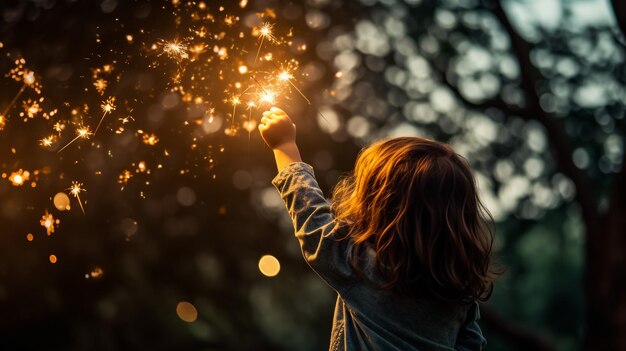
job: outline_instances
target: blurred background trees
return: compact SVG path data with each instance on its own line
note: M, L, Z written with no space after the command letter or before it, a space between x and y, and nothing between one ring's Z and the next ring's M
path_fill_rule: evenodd
M624 37L619 30L619 2L595 1L363 0L359 2L312 0L304 2L250 1L250 11L271 7L309 47L299 58L309 73L305 93L314 99L314 109L289 100L284 108L295 116L304 158L312 164L325 191L330 189L342 173L350 170L360 147L380 137L403 135L424 136L446 141L471 161L486 203L497 222L496 252L506 271L482 313L489 350L573 350L624 349L626 304L624 267L626 195L624 167L625 95ZM81 173L89 186L87 216L67 215L54 239L27 242L23 236L33 228L33 209L27 204L47 202L56 181L41 181L37 191L16 193L4 179L0 187L0 310L5 317L0 323L3 349L54 349L259 350L326 350L335 295L303 262L283 206L269 182L275 173L269 152L263 148L258 136L232 138L214 137L215 153L220 154L216 171L201 167L195 172L180 175L175 170L203 163L202 154L187 153L176 123L196 112L183 102L168 110L161 107L167 89L156 72L138 64L128 71L119 91L146 103L133 113L139 125L159 108L164 117L158 126L161 138L178 157L165 166L169 171L151 177L149 187L137 182L120 191L117 184L94 174L93 169L121 169L120 159L105 157L105 151L84 149L59 160L37 151L26 162L10 155L10 147L32 144L33 130L23 127L0 131L0 164L4 168L47 165L64 171L66 179ZM146 27L164 33L175 25L170 3L105 1L12 1L2 3L1 36L5 51L23 55L45 76L49 98L61 102L83 95L82 71L111 59L111 39ZM104 143L115 153L129 152L149 162L160 157L112 138ZM280 260L281 272L271 279L258 273L258 259L268 253ZM188 324L177 316L176 307L181 300L192 303L199 316ZM156 94L147 97L132 86L148 80ZM10 100L16 84L4 81L0 101ZM84 279L96 266L104 272L100 279ZM54 251L60 259L54 266L48 262L48 253ZM2 73L8 70L10 62L1 62ZM239 4L225 1L226 11Z

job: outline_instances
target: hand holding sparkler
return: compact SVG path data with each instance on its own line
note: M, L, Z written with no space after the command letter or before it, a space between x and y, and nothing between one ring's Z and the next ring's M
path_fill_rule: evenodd
M295 162L301 162L300 154L296 142L296 127L287 114L282 110L273 106L270 110L264 112L259 127L260 134L267 145L273 150L277 166L279 172L289 164Z

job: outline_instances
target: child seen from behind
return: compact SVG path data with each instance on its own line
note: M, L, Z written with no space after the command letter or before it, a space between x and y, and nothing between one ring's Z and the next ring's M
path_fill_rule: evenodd
M341 180L334 190L331 205L320 190L311 166L302 162L296 142L296 128L285 112L277 108L264 112L259 129L262 137L274 153L279 173L273 181L287 207L306 261L319 276L338 293L329 350L459 350L464 351L481 350L486 343L477 322L479 318L478 301L484 301L490 296L495 275L491 265L492 234L485 221L489 214L480 201L472 172L466 160L457 154L447 145L423 138L405 137L380 141L364 149L358 157L353 174Z

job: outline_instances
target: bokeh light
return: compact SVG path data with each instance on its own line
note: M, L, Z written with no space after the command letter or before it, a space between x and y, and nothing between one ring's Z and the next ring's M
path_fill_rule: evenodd
M280 263L277 258L271 255L265 255L260 258L258 263L258 267L262 274L268 277L273 277L277 275L280 271Z
M54 196L53 200L54 206L55 206L57 210L62 211L70 210L70 200L67 194L63 192L59 192Z
M180 301L176 307L176 312L179 318L184 321L189 323L196 322L198 315L198 313L194 305L189 302L185 301Z

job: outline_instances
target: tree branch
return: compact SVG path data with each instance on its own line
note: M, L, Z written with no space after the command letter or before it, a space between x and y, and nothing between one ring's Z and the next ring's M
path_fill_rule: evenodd
M490 108L494 108L502 111L510 115L517 115L526 119L530 118L529 111L509 105L500 98L496 97L478 102L474 102L469 100L464 96L461 93L458 87L453 84L447 77L446 74L433 65L430 66L439 74L439 82L448 87L452 94L466 106L472 109L479 110L485 110Z
M626 152L624 152L620 171L614 176L611 186L610 191L609 208L606 220L616 220L621 222L623 227L625 227L626 218L624 215L626 208Z
M626 3L622 0L611 0L612 5L617 22L620 29L623 35L626 37Z
M494 13L506 30L511 40L511 45L520 66L521 84L527 96L527 113L520 116L537 121L543 125L551 144L554 156L560 171L570 178L576 187L576 200L580 205L588 236L593 236L594 232L593 228L598 224L598 213L595 200L586 174L575 166L571 157L572 153L571 141L564 131L563 125L559 120L552 118L540 107L538 94L535 86L537 79L533 73L535 69L530 60L530 50L525 40L515 31L504 10L500 0L495 0ZM588 242L596 238L589 237Z
M571 158L573 151L570 139L564 131L564 127L560 120L551 117L541 108L538 95L535 86L537 79L533 73L535 69L530 60L530 50L527 43L514 29L502 7L500 1L496 0L494 4L494 13L501 22L510 38L513 50L520 66L521 84L527 96L527 106L523 108L511 106L498 97L478 102L473 102L465 98L458 89L436 65L431 65L439 75L439 81L450 89L450 90L463 104L472 109L483 110L490 108L498 109L510 115L515 115L528 120L535 120L544 126L552 148L553 155L560 171L572 180L576 188L576 199L581 207L583 219L587 229L594 228L599 222L599 217L596 207L596 203L585 173L576 167ZM593 236L593 231L587 230L588 235Z

